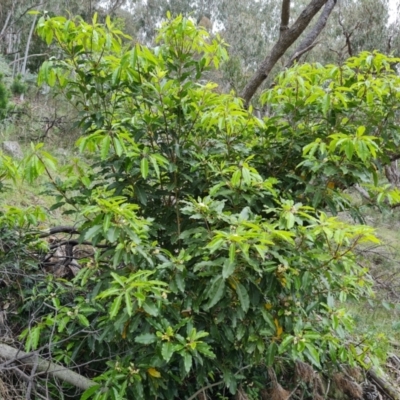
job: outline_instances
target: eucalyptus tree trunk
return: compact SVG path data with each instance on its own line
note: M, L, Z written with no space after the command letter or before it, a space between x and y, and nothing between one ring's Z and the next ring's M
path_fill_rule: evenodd
M290 0L283 0L282 7L280 33L279 39L273 47L269 55L262 61L254 75L250 78L241 95L247 106L257 90L266 79L273 68L290 47L301 35L309 25L314 17L326 3L324 18L319 21L304 42L305 46L304 50L312 44L324 27L327 19L337 0L311 0L291 27L287 26L290 15ZM323 22L326 14L325 24Z

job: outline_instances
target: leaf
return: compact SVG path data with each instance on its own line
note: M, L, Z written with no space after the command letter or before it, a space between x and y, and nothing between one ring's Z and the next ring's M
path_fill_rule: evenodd
M247 312L249 308L250 303L248 293L246 289L242 284L238 283L237 282L236 290L241 306L242 310L245 312Z
M267 366L271 366L274 364L275 358L278 352L278 345L275 343L277 342L271 342L269 346L268 346L266 358L267 364Z
M38 346L39 340L40 339L41 327L39 326L37 326L32 329L30 334L28 338L29 338L29 349L27 349L27 351L34 350L36 350Z
M149 171L149 163L147 157L143 157L141 161L141 165L140 167L142 176L145 180L147 178Z
M92 386L83 392L80 398L82 400L86 400L92 396L90 395L92 395L100 391L101 390L101 386L97 384L97 385Z
M167 363L170 360L174 352L174 345L170 342L164 342L162 346L161 353L163 358Z
M147 299L143 305L142 305L144 310L149 314L153 316L158 316L159 312L159 311L156 304Z
M156 334L146 333L135 337L134 341L137 343L143 344L147 345L153 343L157 340Z
M110 308L110 310L109 314L111 319L115 318L115 317L118 313L121 306L121 305L123 294L121 294L115 298Z
M85 232L84 237L85 240L89 240L95 236L103 230L103 226L101 225L95 225L90 228Z
M207 357L211 359L215 359L216 356L215 355L212 351L209 345L205 343L199 343L196 348L197 352L198 351Z
M225 287L225 282L222 276L218 276L212 285L208 294L209 301L205 308L208 309L214 306L222 297L224 293Z
M127 291L125 293L125 301L127 314L130 316L132 316L133 303L131 298L130 293L131 292Z
M111 226L105 233L105 236L107 240L111 243L115 243L116 241L119 237L121 232L120 228L119 228L115 226Z
M234 263L236 254L236 247L234 243L232 243L230 244L229 253L229 259L230 263Z
M310 344L306 342L305 347L306 345L306 349L305 353L306 355L312 363L318 367L320 367L320 361L319 354L316 348Z
M294 337L291 335L287 335L283 340L280 345L279 348L279 353L282 354L287 348L290 344L290 343L294 341Z
M114 136L113 141L115 151L118 156L121 156L123 152L123 145L119 137L118 136Z
M80 323L85 327L89 327L90 324L88 320L84 315L80 314L78 314L77 317Z
M186 373L190 373L189 372L192 366L192 357L190 353L186 352L182 354L184 361L184 365Z
M228 260L225 260L224 265L223 263L222 275L223 279L227 279L228 277L232 275L235 270L235 263Z
M155 378L160 378L161 376L160 372L158 371L154 368L149 368L147 371L147 373L151 376Z
M109 135L106 135L102 141L100 146L101 150L100 155L102 160L104 160L107 158L109 151L111 140L111 139Z

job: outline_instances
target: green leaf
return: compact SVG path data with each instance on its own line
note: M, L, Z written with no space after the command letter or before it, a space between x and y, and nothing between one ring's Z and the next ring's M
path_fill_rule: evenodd
M120 156L123 154L123 145L119 137L118 136L114 136L113 139L114 148L117 155Z
M280 354L284 353L288 346L294 341L294 337L291 335L287 335L283 340L279 346L279 352Z
M144 333L146 334L142 334L135 337L134 341L137 343L148 345L149 344L156 342L157 338L158 337L154 334L148 333Z
M109 151L111 141L111 137L108 135L106 135L102 141L100 146L101 152L100 150L101 159L104 160L107 158Z
M165 342L162 346L161 352L163 359L167 362L169 362L174 352L174 347L173 343L169 342Z
M89 240L91 239L103 230L103 226L101 225L95 225L88 229L84 234L84 238L85 240Z
M89 399L92 395L100 391L101 389L101 385L95 384L96 385L92 386L83 392L80 398L81 400L85 400Z
M238 283L237 282L236 288L236 292L238 296L241 306L242 310L245 312L247 312L249 308L250 302L248 293L246 289L242 284Z
M224 265L223 263L222 275L223 279L226 279L233 274L234 271L236 266L234 262L230 262L229 260L225 260Z
M35 350L37 349L40 337L41 331L42 330L40 326L35 326L37 327L32 328L29 338L30 348L26 351Z
M278 353L278 346L276 342L271 342L267 349L266 356L266 360L267 366L271 366L273 365L275 361L275 357Z
M225 289L225 281L222 277L221 275L214 280L214 282L211 287L208 294L209 301L205 307L207 309L208 309L214 306L222 297L224 293Z
M232 243L230 244L229 253L229 259L230 263L234 263L236 256L236 247L234 243Z
M84 315L80 314L78 314L77 317L80 323L85 327L89 327L90 324L88 320Z
M125 294L125 301L127 314L130 316L132 316L133 302L131 297L129 291L126 291Z
M147 157L143 157L141 161L141 165L140 167L142 176L145 180L147 178L149 171L149 163Z
M189 373L192 366L192 355L189 353L188 352L184 352L182 355L184 360L184 365L186 373Z
M115 226L111 226L105 233L105 236L107 240L111 243L115 243L116 241L119 237L121 233L121 229Z
M315 347L308 343L305 344L306 348L305 353L307 357L315 366L320 367L320 360L318 351Z
M215 359L216 356L215 355L212 351L210 347L210 346L205 343L198 343L196 349L198 351L207 357L211 359Z
M110 308L110 312L109 313L111 319L115 318L115 317L118 313L120 309L123 296L123 293L115 298Z
M143 305L142 305L144 310L149 314L153 316L158 316L159 312L157 305L148 299L147 298Z

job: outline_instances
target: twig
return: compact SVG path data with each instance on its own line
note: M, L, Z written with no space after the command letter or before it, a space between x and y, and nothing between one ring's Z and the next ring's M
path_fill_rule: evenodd
M193 400L200 394L204 391L211 388L219 385L223 383L224 381L222 380L217 382L216 382L203 387L197 391L190 397L186 400ZM242 371L251 367L251 365L249 365L244 367L243 367L237 371L234 375L234 376L238 374Z

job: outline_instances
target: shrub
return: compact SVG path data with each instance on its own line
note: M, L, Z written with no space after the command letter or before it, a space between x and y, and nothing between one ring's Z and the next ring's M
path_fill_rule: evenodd
M37 31L49 44L55 40L65 57L43 63L38 80L59 88L81 109L84 134L77 143L81 153L93 155L85 161L75 160L64 168L65 179L52 178L47 192L55 196L54 208L69 205L68 213L76 213L81 243L89 241L96 248L94 259L88 261L72 283L51 279L31 290L22 312L38 309L37 323L23 332L28 350L53 344L52 356L68 365L85 364L88 377L96 373L99 385L87 390L82 398L193 398L199 389L227 387L233 394L245 378L264 380L269 366L304 360L318 368L345 363L366 365L365 353L373 358L373 343L364 338L356 344L348 337L353 321L341 305L348 299L372 294L368 271L355 260L354 248L368 241L377 242L370 227L347 224L324 211L327 205L334 212L351 206L341 190L357 182L374 182L376 158L392 145L393 136L383 141L362 125L377 97L388 106L396 94L385 87L395 79L388 67L393 60L380 55L363 55L350 61L345 68L314 66L296 67L278 77L277 85L262 96L271 106L272 116L259 120L232 94L218 94L214 83L200 83L203 74L226 60L225 44L185 18L168 19L161 29L154 49L137 44L130 48L124 42L125 36L107 19L105 26L76 19L41 17ZM26 163L29 179L38 176L50 159L37 147ZM373 68L376 78L376 91L365 90Z

